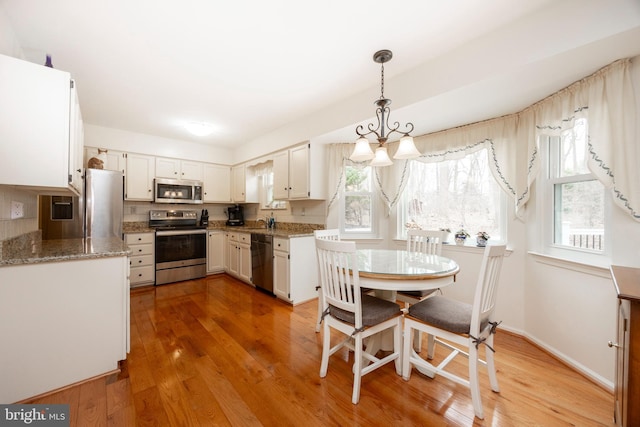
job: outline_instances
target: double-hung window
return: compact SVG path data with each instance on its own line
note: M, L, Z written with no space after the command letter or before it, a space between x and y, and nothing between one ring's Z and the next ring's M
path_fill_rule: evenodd
M340 229L341 227L341 233L351 235L354 237L375 237L374 207L375 199L373 177L373 168L369 166L360 167L347 165L345 169L344 195L341 199L341 212L342 210Z
M546 169L544 174L541 203L544 210L545 231L543 245L548 253L577 261L589 262L593 256L607 255L607 218L611 203L604 187L589 170L587 166L588 153L588 123L586 119L577 119L572 128L565 130L558 136L542 137L543 152L547 153Z

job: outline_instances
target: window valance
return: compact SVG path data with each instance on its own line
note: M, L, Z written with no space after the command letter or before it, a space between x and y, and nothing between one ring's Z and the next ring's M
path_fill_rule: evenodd
M513 206L517 217L523 218L526 204L530 196L530 188L540 169L540 159L538 138L542 135L557 134L571 126L574 120L580 117L587 117L589 125L589 168L604 185L612 190L617 204L640 222L640 160L635 132L637 116L630 74L631 59L624 59L615 62L518 113L414 138L416 146L422 154L416 161L435 162L461 158L472 152L487 148L492 174L501 187L513 199ZM407 161L395 161L391 167L377 168L375 180L380 195L390 210L396 205L406 184ZM330 183L329 209L338 197L345 166L354 144L333 144L330 148L330 176L335 181ZM397 143L388 143L388 150L391 157L397 148Z

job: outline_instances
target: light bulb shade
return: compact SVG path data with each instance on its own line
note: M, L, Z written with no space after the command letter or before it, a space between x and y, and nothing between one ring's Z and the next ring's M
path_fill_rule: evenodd
M406 135L401 138L399 144L398 149L394 155L394 159L408 159L420 157L421 153L417 149L414 144L413 137Z
M388 155L387 148L384 146L377 148L375 152L375 157L369 165L379 167L392 165L393 163Z
M374 158L374 154L371 148L369 141L365 138L361 136L356 142L354 150L350 156L350 160L357 162L365 161L370 160Z

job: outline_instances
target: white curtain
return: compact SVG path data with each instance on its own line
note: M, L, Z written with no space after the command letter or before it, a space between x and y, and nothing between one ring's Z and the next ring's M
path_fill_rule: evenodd
M261 177L265 175L269 175L273 170L273 160L269 160L264 162L251 166L255 175Z
M617 204L634 218L640 222L640 160L635 133L636 109L629 69L632 61L625 59L614 62L608 66L518 113L415 138L416 147L422 154L416 161L435 162L462 158L470 153L487 148L492 174L502 189L512 198L514 210L518 218L523 218L526 204L530 196L530 188L540 169L540 158L538 137L543 134L558 133L571 126L577 117L587 117L589 125L589 168L606 187L612 189ZM392 166L376 169L375 180L378 192L389 210L397 204L406 184L409 162L396 160ZM330 147L330 191L328 209L339 199L344 173L344 167L353 148L353 144L335 144ZM390 157L397 150L397 143L388 143L388 149Z
M570 128L577 118L586 117L588 122L588 166L590 170L605 187L611 189L616 204L636 220L640 222L640 153L635 133L636 123L636 107L630 75L631 60L625 59L617 61L593 74L529 108L535 117L535 126L537 134L557 135L564 130Z
M348 143L337 143L329 145L328 152L328 192L327 213L335 204L340 198L344 190L345 176L345 168L347 164L355 164L348 159L353 150L354 144Z

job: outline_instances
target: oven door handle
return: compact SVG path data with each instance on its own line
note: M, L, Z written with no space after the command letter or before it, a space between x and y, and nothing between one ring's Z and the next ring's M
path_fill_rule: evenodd
M206 234L207 230L205 229L199 229L195 230L174 230L156 231L156 235L159 236L170 236L185 235Z

